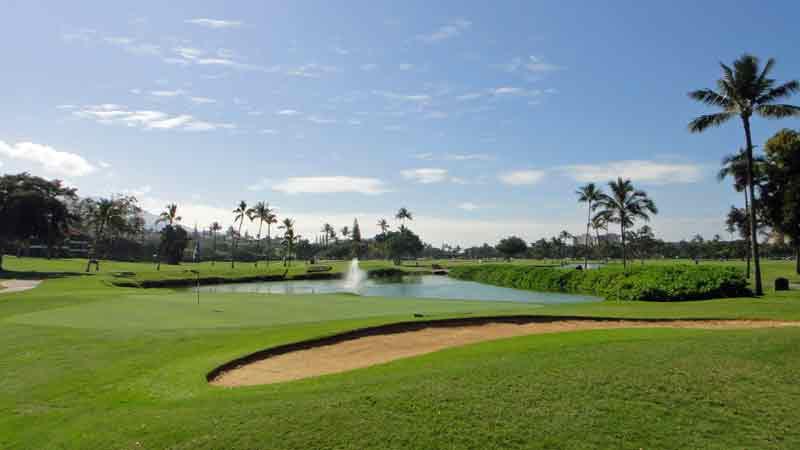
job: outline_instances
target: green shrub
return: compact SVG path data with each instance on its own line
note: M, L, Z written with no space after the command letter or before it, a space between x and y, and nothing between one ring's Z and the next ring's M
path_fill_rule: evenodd
M593 295L613 300L673 301L745 296L750 294L744 274L734 267L685 265L663 266L644 266L631 268L626 272L620 267L607 267L591 270L580 270L499 264L457 266L450 269L450 276L459 279L475 281L500 286L532 290L563 292Z

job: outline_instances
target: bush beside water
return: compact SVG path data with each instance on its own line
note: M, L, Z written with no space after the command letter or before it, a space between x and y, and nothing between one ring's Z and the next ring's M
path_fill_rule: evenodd
M620 267L607 267L590 270L580 270L499 264L457 266L450 269L450 276L458 279L475 281L499 286L530 290L562 292L592 295L614 300L675 301L747 296L751 295L743 272L735 267L686 265L664 266L640 266L629 268L627 272Z

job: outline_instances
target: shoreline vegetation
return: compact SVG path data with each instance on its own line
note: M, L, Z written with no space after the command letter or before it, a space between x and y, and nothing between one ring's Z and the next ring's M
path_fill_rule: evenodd
M627 270L614 266L588 270L581 270L500 264L487 264L454 267L450 271L450 276L459 279L473 281L505 287L532 290L594 295L608 300L671 301L700 300L751 296L744 273L734 267L697 265L651 266L632 267Z

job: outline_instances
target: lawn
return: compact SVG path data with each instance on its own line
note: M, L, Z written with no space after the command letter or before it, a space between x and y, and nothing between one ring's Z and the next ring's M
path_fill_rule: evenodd
M800 404L800 329L725 330L651 329L590 331L513 338L456 348L346 373L275 385L230 389L208 386L204 377L209 370L230 359L271 346L375 324L412 320L415 313L431 318L499 314L532 314L656 318L767 318L800 320L800 296L797 291L752 298L672 303L616 302L541 307L512 303L366 298L349 295L290 296L243 294L204 294L199 305L190 291L114 287L114 272L136 272L138 278L181 277L187 268L233 277L257 271L251 264L230 265L166 266L157 274L149 264L103 262L100 274L82 275L84 261L5 258L4 263L14 276L34 278L50 273L48 280L33 291L0 295L0 448L196 449L367 448L800 448L800 431L796 426L796 405ZM791 262L765 262L767 285L778 275L797 281Z

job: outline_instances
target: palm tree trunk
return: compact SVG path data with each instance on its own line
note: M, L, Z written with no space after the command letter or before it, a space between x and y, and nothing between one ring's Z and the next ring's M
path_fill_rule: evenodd
M622 252L623 266L625 270L627 266L626 245L625 234L625 230L624 223L620 222L621 236Z
M750 235L751 241L750 243L752 252L755 283L755 294L759 296L763 294L763 290L757 234L756 210L754 191L753 149L749 119L748 117L744 116L742 118L745 131L747 147L747 185L749 186L750 208L749 214L750 222Z
M751 276L751 253L749 247L750 247L749 243L750 239L746 239L746 247L745 251L746 265L746 275L749 280ZM746 185L744 190L745 196L745 213L749 216L749 211L750 207L749 204L748 189Z
M213 234L214 232L213 239L213 249L211 261L211 265L213 266L215 265L215 261L217 244L216 231L212 231Z
M588 212L587 223L585 243L585 250L584 248L585 254L584 269L588 269L589 247L590 234L591 220L591 210L592 212L591 204L591 200L588 203Z
M271 225L272 224L268 223L267 244L268 250L267 248L266 262L267 266L269 266L271 257Z
M263 224L263 220L260 220L259 229L257 237L257 256L256 258L254 267L258 268L259 254L261 246L261 233Z

